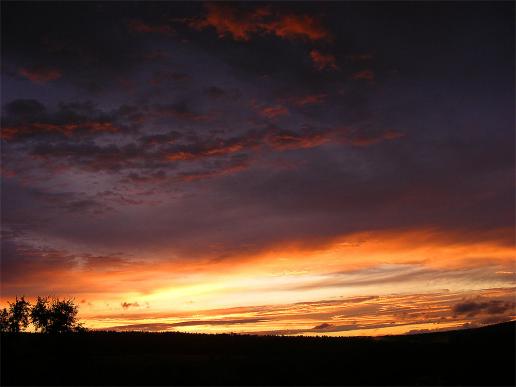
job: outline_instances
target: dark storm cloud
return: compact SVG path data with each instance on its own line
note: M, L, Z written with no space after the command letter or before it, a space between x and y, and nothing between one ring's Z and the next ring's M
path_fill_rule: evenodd
M496 300L492 300L478 301L470 300L472 301L467 301L454 305L452 310L454 314L463 315L474 316L481 313L492 315L503 314L508 311L512 311L516 308L516 303L507 301Z
M32 121L45 118L47 114L47 110L45 106L40 102L34 99L18 99L5 104L4 109L4 113L3 117L10 117L15 121ZM4 119L9 120L9 118Z

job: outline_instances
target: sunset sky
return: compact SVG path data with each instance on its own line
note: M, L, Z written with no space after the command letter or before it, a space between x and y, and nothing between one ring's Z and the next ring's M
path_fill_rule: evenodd
M2 2L1 241L1 306L21 294L32 300L40 294L74 298L80 307L80 319L91 329L323 335L381 335L478 326L516 319L514 73L514 3L500 2L251 2L235 3L127 2Z

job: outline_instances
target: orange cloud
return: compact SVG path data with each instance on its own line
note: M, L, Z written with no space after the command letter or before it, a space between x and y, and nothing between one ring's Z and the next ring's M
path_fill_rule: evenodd
M286 115L289 113L287 108L283 106L271 106L263 108L260 112L260 114L268 118L275 118L281 116Z
M319 20L312 16L304 15L285 15L280 17L277 21L272 22L263 26L264 30L274 33L277 36L282 38L293 39L304 38L311 41L326 40L330 40L330 34L321 24Z
M260 31L260 20L268 14L265 9L261 8L251 12L239 12L234 8L230 6L213 3L206 3L205 8L206 13L203 18L189 21L190 27L201 30L211 27L215 29L219 37L223 38L229 35L235 40L245 41L249 40L252 33L256 33Z
M194 160L207 157L227 155L233 153L238 152L244 149L245 145L244 143L234 142L236 143L221 143L206 147L202 149L190 150L192 151L184 150L180 150L175 152L169 153L165 158L170 161L183 160Z
M28 124L20 124L22 125L3 127L0 137L5 140L11 140L19 137L36 135L45 133L50 134L60 134L66 136L71 136L76 130L83 130L91 132L109 132L111 133L118 132L120 129L111 122L91 121L80 123L73 123L61 124L43 123L39 122Z
M62 74L61 70L55 68L35 67L29 68L24 67L19 69L19 74L33 82L37 84L44 84L50 81L56 80L60 78Z
M330 34L321 24L317 18L308 15L280 14L273 13L270 7L257 7L251 10L240 10L231 6L214 3L207 3L205 6L205 15L201 18L188 21L188 25L193 28L200 30L208 28L214 28L220 38L229 36L238 41L248 41L253 34L271 34L284 39L306 39L311 41L326 40L330 39Z
M272 148L282 150L292 149L311 148L319 146L328 141L330 138L327 133L318 132L298 134L287 130L271 133L266 138L267 142Z
M320 71L328 69L334 70L338 70L339 68L336 63L336 59L334 55L330 54L325 54L315 49L310 52L310 56L312 60L315 67Z
M323 102L326 98L328 94L315 94L311 95L307 95L302 97L296 98L295 98L291 101L297 106L301 106L319 104Z

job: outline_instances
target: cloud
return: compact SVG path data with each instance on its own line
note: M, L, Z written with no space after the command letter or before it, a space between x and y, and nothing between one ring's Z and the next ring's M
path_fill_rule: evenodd
M155 33L163 35L168 36L172 35L174 31L169 25L163 24L150 24L138 19L133 19L128 22L128 27L131 31L139 33L146 34Z
M488 300L486 301L467 301L459 303L453 306L452 311L457 314L462 315L474 316L481 313L484 314L493 315L502 314L508 311L514 311L516 307L516 302L509 302L498 300Z
M163 134L155 134L143 136L139 138L140 142L145 145L164 145L177 143L178 140L184 136L181 133L176 131L170 131Z
M325 274L321 280L294 286L293 290L300 290L317 289L327 287L350 288L354 287L381 286L386 287L389 285L405 283L408 286L413 283L422 282L433 278L440 277L457 282L466 281L469 283L480 283L489 279L492 282L496 281L497 277L492 268L489 271L485 266L447 269L443 268L434 268L421 264L400 264L391 265L379 265L362 269L352 270ZM457 313L466 313L466 308L488 308L483 304L479 305L467 303L453 310ZM492 305L492 311L497 311L496 307L506 307L506 305Z
M154 86L158 86L174 82L187 81L191 79L191 78L188 74L179 72L171 71L155 71L149 81L149 83Z
M267 31L273 32L278 37L289 39L306 39L312 41L330 40L331 36L327 29L322 26L320 22L316 17L307 15L297 15L292 14L288 15L282 15L278 17L278 19L267 24L263 28Z
M51 134L57 134L69 137L75 133L80 131L92 133L101 132L115 133L121 130L111 122L93 121L84 121L86 122L62 124L44 123L36 122L28 124L20 124L20 125L4 127L2 131L2 138L6 140L13 140L22 137L31 137L36 135Z
M338 70L339 68L336 63L336 59L334 55L330 54L326 54L319 51L319 50L314 49L310 51L310 56L316 69L320 71L327 70Z
M373 71L369 69L366 69L353 73L351 76L352 79L359 80L374 81L375 77L375 75Z
M128 309L132 307L136 307L136 308L140 306L138 302L129 303L127 302L122 302L121 305L123 309Z
M221 39L229 36L238 41L249 41L253 35L257 35L270 34L283 39L302 39L310 41L330 40L330 35L326 28L324 28L316 17L308 15L288 14L283 14L269 7L257 7L249 9L239 8L232 6L215 3L207 3L205 6L205 14L202 18L194 19L188 21L189 26L196 29L201 30L208 28L214 28Z
M351 134L347 137L342 140L355 146L369 146L377 144L381 142L386 141L396 140L404 137L406 135L401 132L393 130L385 130L387 131L373 133L365 131L357 131Z
M67 138L74 136L94 136L104 133L115 133L123 131L129 131L131 123L122 123L123 117L117 117L116 114L111 114L95 109L91 103L78 103L62 104L54 111L50 112L37 100L20 99L9 102L4 107L5 113L2 117L2 139L8 141L22 141L32 139L42 139L50 136L54 137Z
M213 166L207 169L197 170L185 172L181 172L178 176L181 181L193 181L220 176L225 176L240 172L248 168L251 164L247 156L243 156L239 157L234 155L230 160L222 162L217 163Z
M171 104L156 104L152 106L152 111L151 113L159 117L170 117L181 120L199 122L208 121L213 117L206 114L199 114L192 111L188 105L184 102L178 102Z
M34 83L42 85L48 82L53 81L59 79L62 75L62 71L57 68L50 68L38 66L31 67L23 67L19 69L19 74Z
M288 109L283 106L269 106L262 109L261 108L260 114L270 119L285 115L289 113Z
M280 150L297 149L310 148L319 146L330 140L332 133L330 132L305 130L300 133L286 130L278 130L276 131L270 131L266 136L266 141L272 148Z
M224 89L220 87L214 86L210 86L204 90L204 93L209 97L213 99L217 99L228 98L234 100L240 97L241 97L241 92L237 89Z
M375 56L371 53L365 53L361 54L351 54L348 56L351 60L355 62L368 61L372 60L374 57Z
M2 272L2 280L1 289L3 297L10 297L19 294L25 294L30 297L34 297L43 293L73 295L99 291L104 292L112 291L119 285L121 277L128 278L127 273L137 272L142 266L143 262L121 254L97 255L55 247L51 247L50 243L43 243L25 234L3 230L2 235L0 268ZM52 285L49 289L48 282L49 277L53 279ZM80 212L82 220L86 216L84 212ZM133 302L132 306L136 306Z
M267 321L266 319L258 318L245 318L243 319L233 319L211 320L193 320L174 323L154 323L132 324L122 325L103 328L103 330L124 331L149 331L153 332L158 331L165 331L180 327L201 326L227 326L232 325L253 324Z
M163 181L167 179L167 175L165 171L161 170L157 170L159 171L149 173L144 175L140 174L134 172L129 174L125 179L135 184L140 184L147 185L150 183L155 183Z
M22 77L52 89L47 95L49 100L62 95L63 86L79 92L82 96L85 93L97 96L101 93L111 93L120 91L119 78L130 78L137 67L146 61L141 54L146 51L146 39L135 39L128 37L126 14L129 19L138 19L140 15L137 11L122 12L124 16L109 6L101 10L90 4L83 4L75 9L61 8L53 5L49 7L37 6L29 10L22 6L10 6L4 10L12 21L24 20L23 23L8 23L3 33L6 38L2 47L6 74L12 79ZM21 86L21 95L25 95L26 86ZM49 28L50 24L56 28Z
M73 142L59 142L55 144L43 144L37 145L31 150L31 155L36 157L52 166L54 162L65 161L64 166L70 168L78 168L86 171L95 172L103 171L114 172L126 169L138 168L139 169L153 168L155 166L159 167L160 155L155 153L151 154L142 153L140 147L134 144L130 144L119 147L113 144L104 146L99 146L92 142L77 143Z
M205 6L205 14L202 18L191 20L189 23L190 27L201 30L207 28L214 28L221 39L229 35L235 40L246 41L250 39L250 35L261 30L260 24L263 17L268 15L267 9L261 8L248 12L239 12L236 8L226 5L222 5L214 3L207 3Z
M303 127L298 130L288 130L271 126L259 129L251 129L232 136L223 135L215 131L186 135L186 131L169 130L154 133L150 130L140 131L141 127L149 122L160 124L170 117L183 121L204 123L210 115L194 113L186 102L146 105L122 105L107 112L99 109L90 102L59 104L56 110L50 111L37 100L16 100L4 105L2 140L6 143L21 144L18 148L5 148L6 152L14 152L4 165L4 170L9 172L10 176L24 176L29 169L35 166L44 173L60 173L67 170L80 170L91 173L103 171L112 174L127 171L120 181L135 184L161 184L168 180L193 181L220 176L227 176L247 169L256 159L250 156L260 151L275 152L308 149L317 147L327 143L346 144L363 147L402 137L401 133L393 131L324 128L318 129ZM261 108L261 113L271 118L287 114L289 110L281 104ZM318 103L324 96L314 95L302 98L301 104ZM122 195L117 202L131 204L142 203L140 199L129 199ZM75 203L75 208L87 208L90 199ZM23 154L29 155L22 164L13 162ZM191 168L185 165L202 161L210 163Z
M218 98L222 97L226 95L226 92L221 88L214 86L209 86L205 91L206 94L212 98Z
M21 120L33 120L41 118L46 116L47 110L45 106L37 100L33 99L16 99L4 105L4 116L16 117L16 119Z
M323 323L321 324L316 326L311 329L316 330L326 330L334 327L334 325L332 324L327 323Z
M324 102L328 95L324 93L319 93L321 94L312 94L299 97L297 97L291 98L288 100L296 106L300 106L315 105L320 104Z
M56 249L29 245L29 244L20 242L17 238L10 237L4 232L2 236L2 259L0 263L2 270L2 284L4 292L9 292L9 286L20 286L24 283L29 287L33 279L40 280L42 275L49 274L60 268L64 270L74 267L76 263L74 255Z

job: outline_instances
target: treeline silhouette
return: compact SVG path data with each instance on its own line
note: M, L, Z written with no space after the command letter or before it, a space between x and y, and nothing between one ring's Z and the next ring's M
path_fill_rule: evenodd
M16 333L25 331L31 322L36 331L44 333L55 333L82 332L86 331L82 324L78 322L77 316L78 312L78 308L73 299L64 299L45 297L37 297L37 302L33 305L23 297L16 297L15 302L8 302L8 308L3 308L0 312L0 332L5 332Z
M1 333L1 385L120 385L313 385L410 385L515 386L515 321L481 328L411 335L376 337L293 337L226 334L210 335L206 334L90 331L85 333L40 334L24 333Z

